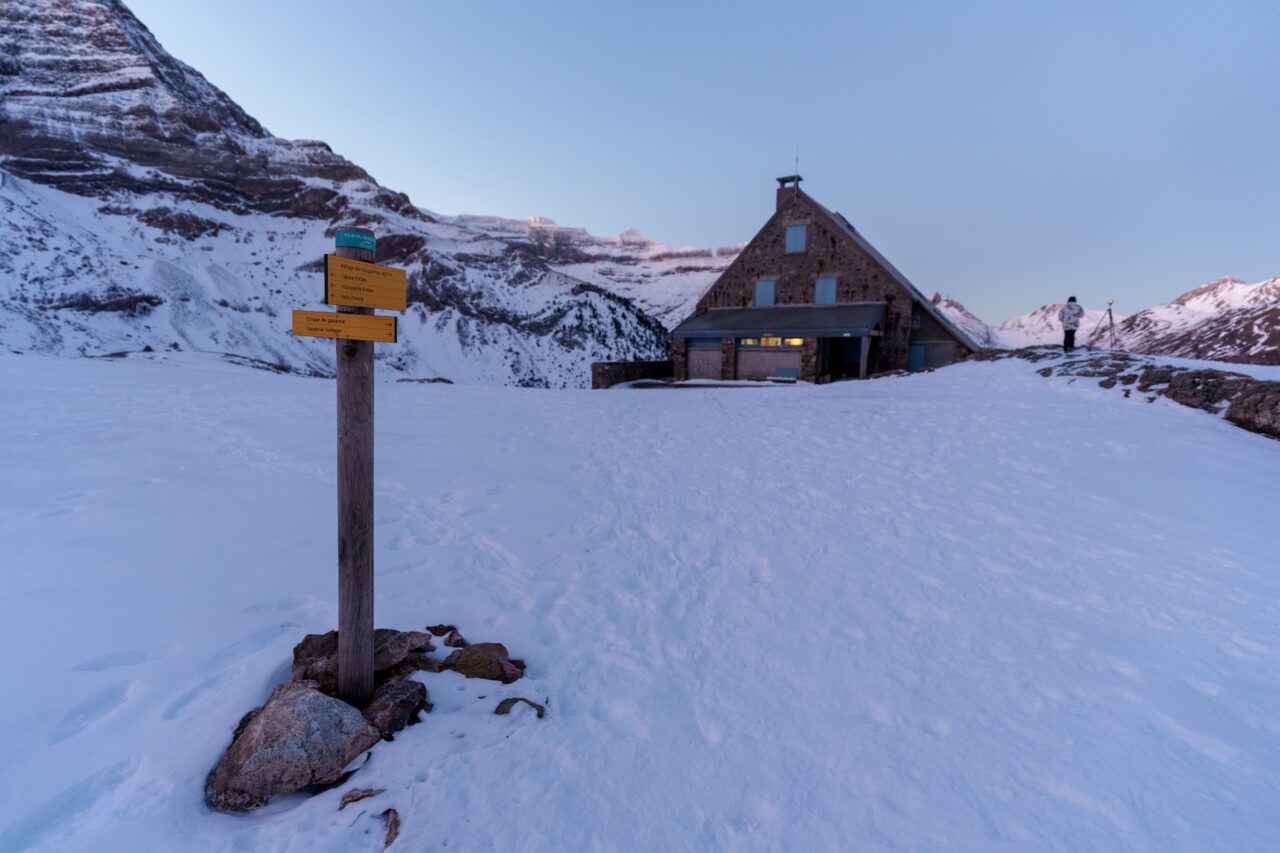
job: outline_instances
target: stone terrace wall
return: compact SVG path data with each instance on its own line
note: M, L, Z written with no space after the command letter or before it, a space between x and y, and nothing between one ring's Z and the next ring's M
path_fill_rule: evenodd
M618 384L645 379L670 379L673 375L673 362L669 360L655 361L607 362L593 362L592 367L592 389L604 389Z

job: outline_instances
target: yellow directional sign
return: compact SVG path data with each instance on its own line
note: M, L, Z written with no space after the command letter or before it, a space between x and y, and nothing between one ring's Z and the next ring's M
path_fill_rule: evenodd
M400 311L406 310L407 275L404 270L331 255L325 255L325 303L354 307L377 308Z
M292 315L292 333L296 336L306 336L393 343L397 341L397 318L362 314L293 310Z

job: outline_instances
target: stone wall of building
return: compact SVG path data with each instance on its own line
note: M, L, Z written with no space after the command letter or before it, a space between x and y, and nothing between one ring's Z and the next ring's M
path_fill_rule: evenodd
M733 338L724 338L721 345L722 359L721 363L722 367L721 380L732 380L736 379L737 358L737 341Z
M688 380L688 344L686 339L676 338L672 340L671 352L672 356L673 377L674 381L680 382Z
M818 354L819 344L817 338L805 338L801 350L801 358L799 374L798 378L802 381L814 382L818 381Z

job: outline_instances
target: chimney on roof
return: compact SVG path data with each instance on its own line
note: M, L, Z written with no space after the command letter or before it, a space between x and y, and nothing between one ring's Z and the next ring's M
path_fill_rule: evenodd
M785 203L789 201L799 193L799 184L803 180L801 176L799 174L775 178L778 184L776 204L776 209L781 209Z

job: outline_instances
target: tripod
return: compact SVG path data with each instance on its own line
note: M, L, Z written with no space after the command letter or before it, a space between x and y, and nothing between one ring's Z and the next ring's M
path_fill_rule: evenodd
M1100 318L1094 329L1090 334L1089 340L1092 344L1098 330L1104 321L1108 322L1109 332L1110 349L1115 350L1116 344L1113 308L1114 298L1107 301L1108 306L1104 315Z

